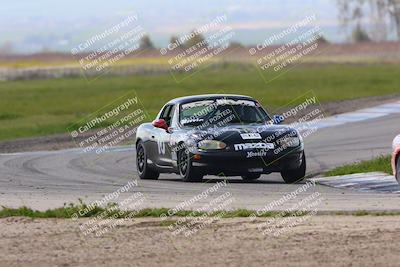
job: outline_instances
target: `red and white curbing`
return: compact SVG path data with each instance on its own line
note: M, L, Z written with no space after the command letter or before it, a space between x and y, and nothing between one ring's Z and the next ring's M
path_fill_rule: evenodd
M400 186L396 180L394 176L381 172L372 172L368 173L362 173L339 176L328 177L316 178L309 179L311 180L316 182L316 183L342 189L350 189L364 192L391 193L400 194Z

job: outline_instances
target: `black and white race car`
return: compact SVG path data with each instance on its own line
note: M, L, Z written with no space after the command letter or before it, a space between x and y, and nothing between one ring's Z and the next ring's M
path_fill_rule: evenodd
M157 179L160 173L176 173L180 175L183 181L201 181L204 175L240 176L245 180L256 180L263 174L268 174L274 172L280 172L285 182L293 183L304 178L306 171L306 161L303 141L298 131L290 127L278 124L283 120L282 116L275 115L272 119L259 103L251 97L235 95L201 95L178 98L171 100L162 108L157 117L152 123L144 123L138 127L136 135L136 159L138 175L142 179Z

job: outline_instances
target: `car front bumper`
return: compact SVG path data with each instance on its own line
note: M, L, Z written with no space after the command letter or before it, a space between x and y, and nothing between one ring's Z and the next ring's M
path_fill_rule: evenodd
M297 147L277 154L273 151L268 151L264 156L255 156L248 158L247 152L220 151L196 151L191 154L193 166L202 170L205 174L220 175L225 175L229 176L236 175L241 175L251 173L268 174L274 172L280 172L284 170L296 169L300 167L302 163L302 157L304 152L302 146Z

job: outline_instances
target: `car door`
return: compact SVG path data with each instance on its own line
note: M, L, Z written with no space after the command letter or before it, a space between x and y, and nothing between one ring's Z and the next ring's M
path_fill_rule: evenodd
M171 152L171 147L170 143L171 137L171 133L163 129L159 128L155 128L154 130L156 146L156 151L154 152L158 155L156 161L157 165L164 167L172 167ZM174 112L174 105L167 105L163 110L160 115L159 119L163 119L167 122L168 126L171 126L172 119Z

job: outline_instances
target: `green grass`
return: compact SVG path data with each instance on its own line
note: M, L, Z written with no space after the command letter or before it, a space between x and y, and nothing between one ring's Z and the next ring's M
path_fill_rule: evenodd
M19 216L34 218L71 218L73 214L78 214L79 210L85 210L88 206L83 203L74 205L74 204L65 205L64 207L44 211L34 210L27 207L13 208L3 207L0 211L0 218ZM115 214L116 214L116 218L122 218L129 214L129 211L122 213L118 208L110 209L112 207L116 207L114 203L105 208L101 207L96 207L81 217L95 217L108 209L108 218ZM208 215L209 217L221 215L222 218L250 217L254 212L254 211L243 209L237 209L239 210L225 211L216 211ZM160 217L168 214L168 208L147 208L135 212L134 218L151 217ZM187 216L196 217L203 216L207 213L188 210L180 210L172 216L177 217L183 217ZM275 211L271 212L266 212L256 217L272 217L279 214L285 217L292 216L293 213Z
M67 128L94 111L108 104L117 98L133 90L136 91L146 110L153 118L165 102L175 97L206 93L235 93L249 95L258 99L272 112L277 108L287 104L295 98L311 90L315 92L322 103L333 101L398 93L398 86L400 82L400 68L396 65L341 65L337 64L325 65L301 65L293 69L269 83L265 83L255 67L240 67L228 63L223 69L211 69L202 71L178 83L169 75L117 77L102 77L89 83L83 78L0 82L0 140L6 140L68 132ZM265 74L271 77L272 73Z
M326 173L325 176L335 176L351 174L359 173L374 172L382 172L390 174L392 174L391 163L391 157L390 155L388 156L381 156L372 160L364 161L359 162L338 167Z
M61 208L51 209L44 211L33 210L33 209L27 207L15 208L8 208L3 206L0 212L0 218L15 217L44 218L71 218L72 214L76 213L88 206L81 204L75 205L71 204ZM400 212L392 211L383 212L359 210L360 211L340 212L324 212L323 215L364 216L370 215L375 216L395 216L400 215ZM257 214L254 211L245 209L237 209L239 210L223 211L217 211L207 216L218 216L222 218L245 218L249 217L253 214ZM134 218L141 218L148 217L159 218L164 214L168 214L168 208L146 208L148 209L143 209L136 212ZM170 219L174 217L184 217L188 216L195 217L206 215L204 212L197 212L189 210L183 210L176 213L173 217L169 216L168 219L164 219L162 226L167 226L172 224L176 221ZM272 211L270 212L266 212L256 217L261 218L268 218L277 216L282 217L287 217L294 216L296 211L291 212ZM97 207L83 216L89 218L100 214L106 210L105 208ZM118 214L117 218L123 218L130 212L120 213L120 210L116 209L107 213L109 218L114 214ZM297 212L297 216L307 215L307 212Z

